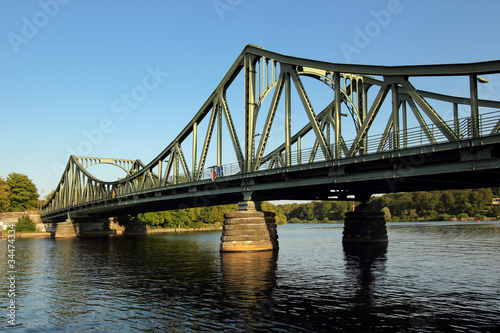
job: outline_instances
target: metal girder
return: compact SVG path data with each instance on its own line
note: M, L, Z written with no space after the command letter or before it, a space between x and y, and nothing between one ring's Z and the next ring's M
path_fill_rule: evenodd
M255 63L258 58L254 55L249 54L244 56L245 79L244 77L245 110L244 114L245 136L245 171L248 172L252 170L252 166L254 153L255 131L255 112L256 108L255 91L255 77L256 73L255 68Z
M286 156L285 160L286 166L290 166L291 164L291 118L291 91L290 72L284 73L285 95L285 152Z
M260 162L262 158L270 132L271 128L276 112L283 88L284 78L284 73L280 75L277 83L265 123L262 131L261 136L254 163L252 167L252 171L257 170L260 165Z
M359 150L359 145L362 140L366 135L378 112L390 88L390 84L385 84L387 85L382 86L379 91L373 103L367 116L357 134L349 151L348 155L349 157L353 156Z
M458 140L455 134L442 119L439 115L428 103L411 84L407 79L401 79L400 83L405 90L420 107L433 122L450 141Z
M324 116L325 120L326 121L331 124L333 128L336 128L334 119L333 118L331 112L326 112ZM340 141L339 145L341 148L341 150L344 154L344 156L348 154L348 151L347 146L344 140L342 135L340 135ZM328 108L332 109L334 105L330 104L327 108Z
M176 147L176 151L175 152L178 157L180 163L184 171L185 175L185 177L189 180L187 181L192 181L191 173L190 172L183 153L182 150L180 143L178 143Z
M290 72L290 74L303 105L307 115L310 123L318 141L323 152L324 156L330 159L331 154L330 153L324 137L323 133L320 128L315 114L311 104L308 98L302 83L295 70Z
M207 132L205 137L205 141L203 146L201 155L200 160L196 174L200 177L202 173L205 164L212 135L213 130L215 125L215 121L217 116L217 105L218 104L214 103L212 109L212 111L210 119L208 125Z
M435 144L436 142L432 133L429 129L428 126L419 111L416 105L413 100L410 97L407 101L410 106L411 110L412 110L415 117L419 123L428 140L431 144Z
M226 120L227 126L231 139L237 160L240 167L243 171L244 163L244 157L239 140L237 134L227 103L225 97L221 91L219 96L219 100L222 106L222 110L224 114Z
M247 45L241 54L253 54L276 60L281 63L295 64L301 66L315 68L319 68L333 72L350 73L361 75L401 76L459 76L473 74L491 74L498 73L500 66L500 60L473 63L453 64L422 65L404 66L380 66L333 63L284 55L255 46L251 45Z
M471 114L471 125L472 137L475 138L479 137L479 107L478 102L477 79L477 74L470 74L469 79L470 84Z
M341 105L340 82L340 73L335 71L334 76L334 99L335 103L334 112L334 122L333 122L335 138L334 143L335 150L334 154L334 158L338 159L341 157L340 150L341 126Z

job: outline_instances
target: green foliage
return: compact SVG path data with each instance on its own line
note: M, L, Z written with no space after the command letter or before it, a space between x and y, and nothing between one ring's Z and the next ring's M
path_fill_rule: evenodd
M382 210L383 207L387 207L392 215L392 220L410 221L423 220L464 220L476 218L484 219L485 216L495 218L500 215L500 207L492 205L492 198L495 196L493 192L499 189L482 188L484 189L464 190L454 190L388 194L371 198L370 205L377 210Z
M303 204L287 204L280 207L287 220L288 220L292 223L303 222L326 222L343 220L346 212L351 211L351 202L322 201L320 202L311 202Z
M4 179L0 177L0 213L9 211L10 205L9 197L10 191L10 186L6 183Z
M213 225L218 225L222 226L224 219L224 214L228 212L237 210L237 204L226 205L197 208L183 209L155 212L142 213L135 216L128 215L119 217L120 223L125 223L128 221L140 220L146 222L152 229L161 228L201 228Z
M16 232L36 232L36 225L28 216L24 216L26 217L19 218L17 223L16 226Z
M36 186L34 184L26 175L14 173L10 173L8 177L6 182L10 188L10 192L8 197L11 211L22 211L30 209L38 209L38 194Z

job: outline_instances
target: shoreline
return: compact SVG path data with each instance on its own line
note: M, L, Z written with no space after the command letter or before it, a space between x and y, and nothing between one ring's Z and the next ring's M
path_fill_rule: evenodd
M181 229L177 228L159 229L148 229L147 235L154 234L171 233L194 232L219 231L223 230L223 227L213 227L211 228L189 228ZM55 238L53 234L49 232L16 232L15 234L16 238ZM124 231L119 229L120 230L111 230L111 233L108 232L105 234L94 235L99 237L106 236L118 236L125 235ZM0 237L0 239L7 239L8 234L5 231ZM93 237L90 235L86 235L85 237ZM112 232L115 231L115 233Z

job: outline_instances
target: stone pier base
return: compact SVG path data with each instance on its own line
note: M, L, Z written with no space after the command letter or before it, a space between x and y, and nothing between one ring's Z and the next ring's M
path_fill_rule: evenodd
M343 243L367 243L388 242L384 212L369 210L360 210L356 209L356 211L346 213L345 218L343 236Z
M223 252L245 252L260 251L277 250L279 246L278 242L278 238L275 221L275 213L270 212L252 211L238 211L224 214L225 219L222 233L220 251Z
M125 235L147 235L148 231L147 230L147 226L146 222L140 221L134 221L132 222L128 222L124 224L125 230L125 232L124 230Z
M58 238L77 237L92 237L107 236L111 234L116 234L116 230L110 230L109 225L109 219L107 218L87 219L89 218L84 219L80 218L76 219L72 218L68 218L65 222L56 222L55 232L52 232L54 237Z
M77 230L74 225L72 221L66 220L68 221L57 223L56 230L55 229L54 237L58 238L77 237Z

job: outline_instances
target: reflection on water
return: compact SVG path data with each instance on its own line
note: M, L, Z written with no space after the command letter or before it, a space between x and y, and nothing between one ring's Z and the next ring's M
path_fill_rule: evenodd
M221 266L222 278L221 282L222 296L225 301L224 307L230 308L236 311L245 318L245 329L264 329L264 327L272 328L270 324L266 325L265 315L268 314L272 305L271 297L276 285L277 252L273 251L264 251L262 252L252 252L248 253L228 252L221 253Z
M128 237L65 239L17 239L16 246L18 324L27 331L48 332L122 331L141 332L250 331L323 332L384 332L388 331L441 332L465 331L496 332L500 324L500 223L405 223L388 225L389 244L342 245L342 225L291 225L279 227L280 252L219 253L220 233L200 233L150 236L133 238ZM5 240L0 240L1 274L6 275L7 246ZM1 285L0 300L5 318L8 301L6 286ZM0 329L9 326L6 320L0 323Z
M343 244L345 258L346 274L351 283L354 291L354 295L351 301L355 309L360 315L360 320L366 320L372 311L373 305L374 284L376 276L381 277L385 271L385 263L388 244L384 242L385 243Z
M255 302L266 300L271 296L272 292L276 285L276 277L275 273L276 269L277 252L271 251L265 251L261 252L239 253L221 253L221 261L222 283L223 288L229 298L247 300L249 305L255 304Z

